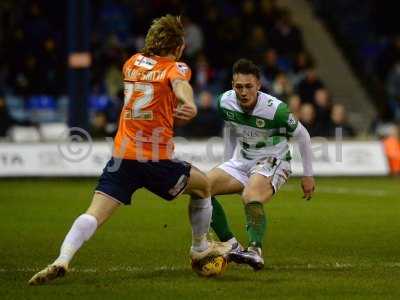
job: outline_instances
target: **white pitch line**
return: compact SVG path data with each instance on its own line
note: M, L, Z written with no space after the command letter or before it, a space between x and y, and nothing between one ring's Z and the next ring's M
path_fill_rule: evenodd
M280 265L266 265L266 269L275 270L329 270L352 269L369 269L377 267L381 267L395 269L400 268L400 262L396 262L378 263L375 264L371 263L366 263L352 264L348 263L334 262L336 263L316 264L302 264ZM182 271L190 269L189 265L186 267L180 266L176 267L172 266L162 266L154 268L150 268L131 266L119 266L106 269L90 268L81 268L77 269L73 268L69 272L86 273L109 272L129 272L136 273L134 272L153 271ZM0 273L25 272L36 272L40 270L40 268L31 268L27 268L9 269L0 268Z
M289 265L276 265L266 266L266 268L277 270L300 270L304 269L309 270L327 270L348 269L369 269L377 267L392 268L400 268L400 263L397 262L391 263L369 264L365 263L356 264L344 263L337 262L332 264L309 264L303 265L299 264Z

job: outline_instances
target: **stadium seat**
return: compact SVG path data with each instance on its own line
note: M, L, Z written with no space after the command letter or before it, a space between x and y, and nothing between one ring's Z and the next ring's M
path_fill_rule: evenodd
M8 110L10 114L15 120L22 121L27 119L28 118L28 114L26 110L24 108L24 98L9 94L5 96L5 98Z
M89 102L90 106L89 106L91 111L103 111L107 109L111 102L110 97L104 94L99 94L101 95L91 95L89 98Z
M61 139L65 140L68 136L66 133L68 129L67 124L59 122L61 123L44 123L40 125L39 130L39 131L42 141L60 141Z
M57 99L57 116L56 121L59 122L67 122L68 116L68 111L69 99L67 96L63 95Z
M46 122L54 122L56 119L56 102L53 96L45 95L35 95L28 99L27 108L29 110L32 123L33 122L37 122L41 123Z
M39 142L40 140L40 134L36 127L31 126L27 127L23 126L13 126L9 131L9 135L10 137L13 142L21 143L28 142Z

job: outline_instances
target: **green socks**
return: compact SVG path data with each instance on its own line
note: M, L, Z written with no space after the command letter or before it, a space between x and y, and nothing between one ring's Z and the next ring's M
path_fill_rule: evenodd
M234 236L229 227L225 213L223 208L214 196L211 200L213 208L212 215L211 228L213 229L220 241L225 242L229 240L234 237Z
M262 243L266 230L266 217L264 212L264 208L262 203L255 201L251 201L245 205L246 225L246 229L249 239L249 246L254 247L262 247ZM225 213L223 208L214 196L213 196L211 200L213 208L211 226L214 231L219 239L224 242L229 240L234 237L234 236L229 227Z
M257 247L261 248L266 229L266 217L264 211L263 204L259 202L255 201L251 201L245 205L246 224L246 228L249 239L249 247Z

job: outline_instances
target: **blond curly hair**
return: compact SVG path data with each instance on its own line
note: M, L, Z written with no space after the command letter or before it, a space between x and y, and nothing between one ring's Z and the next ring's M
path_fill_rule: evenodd
M173 16L168 14L168 15L161 17L157 19L153 20L152 24L146 36L145 41L145 46L141 51L144 55L148 56L157 55L164 56L169 54L173 54L177 47L181 46L184 41L184 28L179 16Z

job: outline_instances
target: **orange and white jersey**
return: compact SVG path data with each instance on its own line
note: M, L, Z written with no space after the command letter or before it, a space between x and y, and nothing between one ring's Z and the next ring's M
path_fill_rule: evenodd
M172 81L176 79L190 80L191 72L190 68L184 63L175 61L169 58L156 56L146 57L138 52L125 62L123 68L123 72L125 96L125 103L120 116L119 127L115 139L113 156L119 158L135 160L152 160L171 159L174 146L172 142L173 134L173 111L177 107L178 101L172 89Z

